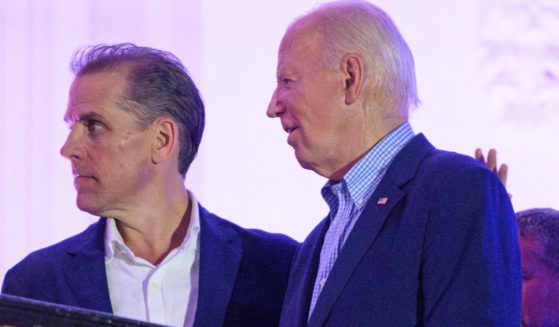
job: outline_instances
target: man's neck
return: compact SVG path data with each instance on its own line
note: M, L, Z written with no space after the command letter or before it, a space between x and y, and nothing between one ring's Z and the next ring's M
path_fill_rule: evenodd
M333 182L340 182L344 177L353 167L360 160L374 147L383 139L397 128L407 122L400 120L395 120L386 122L381 126L377 126L370 129L372 131L366 131L370 134L357 139L361 140L356 143L360 146L347 146L352 150L351 154L346 156L347 160L341 163L341 165L331 170L329 174L323 175ZM361 149L359 152L352 149Z
M123 239L125 244L135 255L144 259L155 265L159 264L167 255L170 251L179 246L182 242L187 232L190 222L192 207L192 202L188 196L188 192L185 189L178 197L176 192L173 198L167 201L150 202L150 204L142 205L125 216L121 218L115 217L117 228Z

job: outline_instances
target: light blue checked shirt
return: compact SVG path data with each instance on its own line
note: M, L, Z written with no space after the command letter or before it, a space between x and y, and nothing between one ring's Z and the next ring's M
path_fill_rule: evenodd
M388 167L396 155L415 135L410 125L406 122L395 129L378 142L370 151L353 166L340 182L328 181L321 191L323 197L330 209L330 225L325 237L320 256L319 268L314 285L308 319L310 318L322 289L335 262L347 238L369 199L383 177Z

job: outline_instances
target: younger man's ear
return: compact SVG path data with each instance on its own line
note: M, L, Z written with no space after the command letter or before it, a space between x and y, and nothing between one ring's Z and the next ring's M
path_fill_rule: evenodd
M178 144L177 140L178 136L178 127L176 123L171 119L166 117L158 118L158 119L152 123L152 127L155 134L153 149L152 154L152 159L154 163L159 163L167 159L172 155L174 149Z
M363 60L361 56L356 54L346 54L342 60L341 65L342 71L345 76L344 84L345 96L345 104L348 105L355 103L355 102L361 94L364 81L364 67Z

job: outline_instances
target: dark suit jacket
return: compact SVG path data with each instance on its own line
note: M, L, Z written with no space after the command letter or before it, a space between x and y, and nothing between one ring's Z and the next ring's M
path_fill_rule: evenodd
M297 245L295 241L283 235L271 234L257 230L247 230L210 213L200 206L200 257L199 296L194 326L277 326L287 281L291 259ZM104 262L104 234L106 219L102 218L82 233L47 248L32 253L7 272L1 292L29 298L112 313Z
M516 224L510 201L505 190L494 174L473 159L456 154L437 150L420 134L410 141L397 155L360 216L340 253L317 302L307 326L520 326L521 273ZM313 231L301 246L294 257L280 325L287 327L306 326L313 285L317 272L320 251L329 222L326 218ZM384 205L380 198L388 198Z

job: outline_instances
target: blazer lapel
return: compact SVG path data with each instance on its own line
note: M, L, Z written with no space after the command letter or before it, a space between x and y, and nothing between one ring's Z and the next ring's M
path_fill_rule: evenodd
M307 325L310 304L319 263L321 249L326 232L329 226L329 219L327 216L311 233L308 238L298 250L291 269L288 288L286 292L280 325L281 327L303 326Z
M327 318L328 313L350 278L353 272L376 238L389 213L400 200L403 194L398 188L393 185L385 185L382 190L379 188L373 194L371 199L365 208L343 247L328 277L327 281L322 290L309 322L309 326L322 326ZM377 204L378 194L388 198L387 204Z
M104 234L106 218L101 218L98 222L90 227L91 231L85 234L84 239L76 240L76 244L68 253L69 257L63 264L62 271L80 307L105 312L112 313L112 310L106 276L104 258Z
M361 260L375 240L390 213L405 194L400 187L415 176L419 164L433 147L428 142L421 133L409 142L397 155L377 188L373 193L369 201L360 216L344 245L331 271L318 300L309 322L309 326L323 326L332 307Z
M220 221L215 221L211 214L205 210L202 206L199 206L200 210L200 222L201 228L200 233L200 263L198 303L194 326L223 326L225 319L229 302L234 286L242 255L242 243L240 238L236 231L224 225L220 225Z

